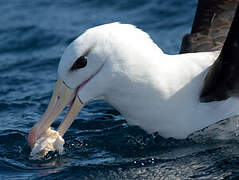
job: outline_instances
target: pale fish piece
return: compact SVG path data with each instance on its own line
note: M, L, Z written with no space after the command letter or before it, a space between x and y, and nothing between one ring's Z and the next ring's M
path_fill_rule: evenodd
M60 155L64 153L64 148L63 146L65 142L63 138L59 135L59 133L51 128L48 128L46 132L44 132L40 138L36 140L36 142L34 145L30 154L31 159L36 160L36 159L40 159L46 155L50 151L58 151Z

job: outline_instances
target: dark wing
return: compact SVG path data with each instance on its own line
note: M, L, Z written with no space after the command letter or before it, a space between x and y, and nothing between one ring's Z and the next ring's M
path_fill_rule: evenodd
M222 50L221 49L225 40L231 24L239 0L199 0L191 32L190 34L186 34L183 39L182 42L180 53L201 52L218 50Z
M223 100L228 98L232 96L239 96L239 5L237 5L237 9L232 23L229 32L219 56L215 63L211 67L205 79L204 86L201 92L200 99L201 102L206 102Z

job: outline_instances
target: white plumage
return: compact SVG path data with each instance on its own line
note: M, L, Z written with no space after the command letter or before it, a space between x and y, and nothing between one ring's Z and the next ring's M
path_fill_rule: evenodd
M224 101L207 103L199 103L199 97L200 91L206 74L209 68L218 56L218 52L193 53L177 55L167 55L152 41L148 34L129 24L112 23L89 29L68 46L61 59L58 70L59 76L67 86L74 89L94 75L77 93L82 102L86 103L94 99L103 99L115 107L126 119L129 124L137 125L150 133L157 131L164 137L184 138L191 133L225 118L239 114L239 101L235 98L230 98ZM78 57L87 54L87 67L74 71L69 70Z

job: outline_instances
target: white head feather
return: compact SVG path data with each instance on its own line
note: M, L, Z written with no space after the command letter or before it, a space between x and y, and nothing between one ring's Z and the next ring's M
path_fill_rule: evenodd
M198 97L207 69L216 59L217 53L197 53L171 56L164 54L160 48L152 41L149 35L132 25L116 23L112 23L89 29L70 44L66 49L61 59L58 70L60 78L71 88L75 89L87 80L90 80L78 91L78 95L82 102L86 103L94 99L99 98L104 99L115 107L126 119L128 123L138 125L149 132L159 131L164 136L181 138L196 130L204 127L219 120L239 113L239 103L232 98L226 101L204 104L199 102ZM87 66L77 70L72 71L70 70L76 59L84 55L88 57Z

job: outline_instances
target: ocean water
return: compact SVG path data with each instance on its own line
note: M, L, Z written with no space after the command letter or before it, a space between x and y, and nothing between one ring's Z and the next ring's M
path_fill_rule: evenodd
M10 0L8 1L0 1L0 114L0 179L237 179L239 175L239 146L236 140L196 142L188 139L184 140L165 139L155 134L151 136L139 128L127 125L125 119L110 105L102 101L95 101L88 104L78 116L64 137L65 141L65 154L60 155L51 151L43 160L33 160L29 159L30 151L27 142L27 136L30 129L40 118L47 106L57 77L57 68L61 55L68 44L88 28L98 25L112 22L131 23L147 32L158 45L166 52L170 54L176 54L179 50L182 36L190 30L196 7L196 0L191 1L173 0L93 0L64 0L60 1L42 0L29 1ZM57 127L64 115L63 113L52 126Z

